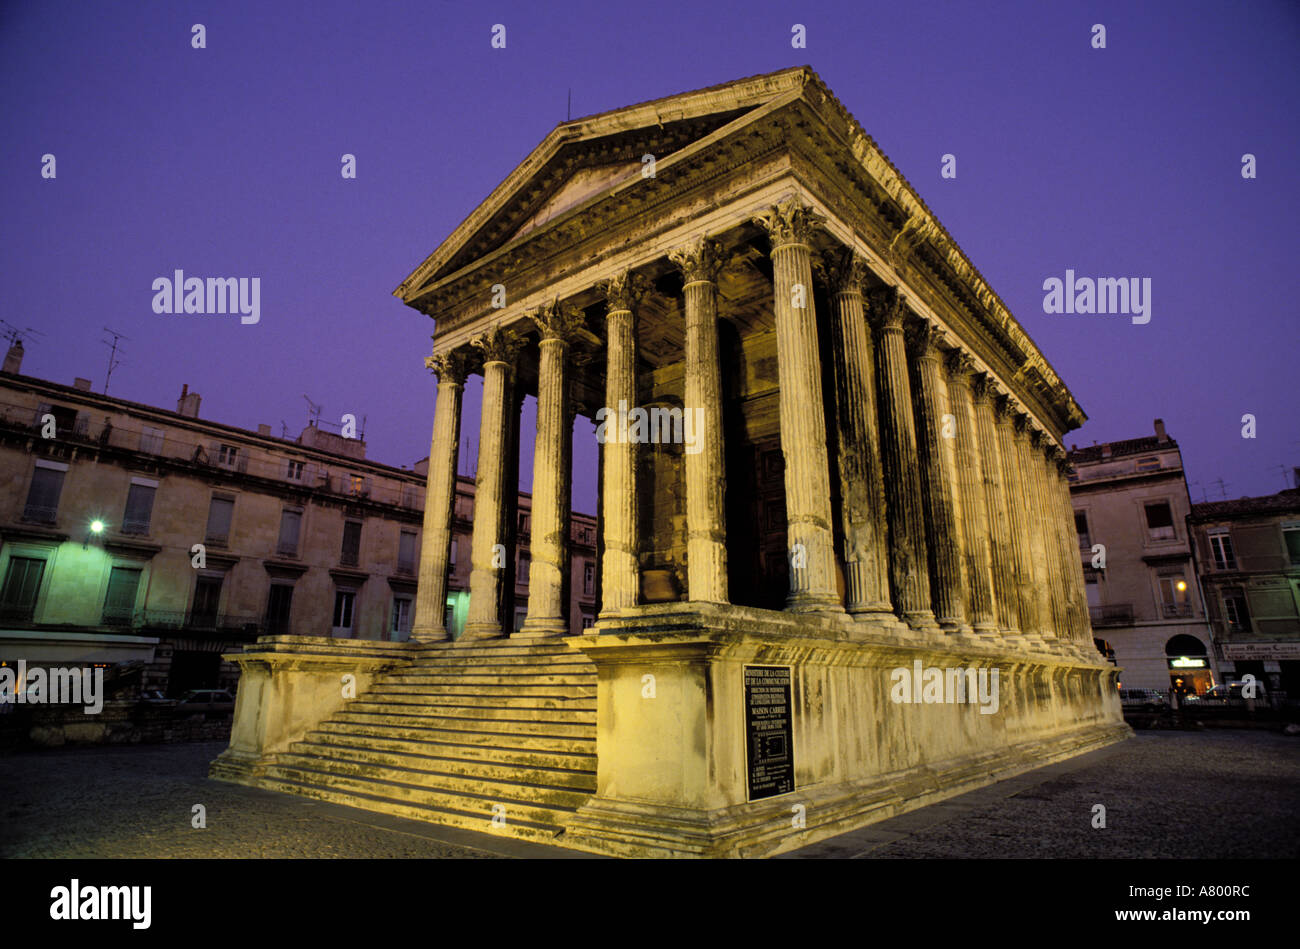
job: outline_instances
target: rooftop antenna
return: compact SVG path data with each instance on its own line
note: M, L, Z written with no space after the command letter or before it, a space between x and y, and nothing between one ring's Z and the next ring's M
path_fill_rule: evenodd
M1200 487L1202 496L1199 503L1206 503L1208 500L1204 487L1198 480L1193 482L1190 482L1189 487Z
M282 432L282 438L287 439L288 437L288 430L287 425L284 420L281 420Z
M1291 487L1290 482L1291 468L1284 464L1279 464L1270 469L1270 470L1280 471L1284 484L1284 491Z
M21 345L23 340L30 336L44 336L45 334L30 327L24 328L20 328L3 320L0 320L0 326L4 326L3 338L7 339L12 345Z
M1222 499L1227 500L1226 484L1221 478L1210 482L1210 486L1217 485Z
M130 337L127 337L123 334L105 326L103 330L114 337L110 345L109 340L100 340L105 345L110 346L110 352L103 393L107 394L109 382L111 375L114 370L120 363L116 356L120 339L130 341Z
M571 95L572 91L569 87L566 108L566 121L571 121Z
M309 425L317 428L321 412L321 406L309 398L305 393L302 397L309 403Z

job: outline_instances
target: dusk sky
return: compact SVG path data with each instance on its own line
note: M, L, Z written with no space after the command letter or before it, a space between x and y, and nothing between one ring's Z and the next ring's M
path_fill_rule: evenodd
M567 95L577 117L794 65L810 65L904 174L1053 364L1091 419L1066 445L1147 436L1158 416L1181 447L1194 502L1209 497L1267 494L1286 486L1281 467L1300 464L1295 213L1300 209L1300 5L1294 2L1018 3L367 3L7 3L0 7L0 225L5 293L0 319L44 333L27 339L23 373L68 384L78 375L104 390L106 325L130 337L108 394L173 409L183 383L203 396L202 417L243 427L303 428L309 395L335 423L344 412L367 417L368 458L406 466L428 454L435 382L423 365L434 324L390 294L566 115ZM151 282L179 268L192 276L261 277L261 322L243 326L237 316L155 315ZM1151 278L1151 322L1136 326L1128 316L1044 314L1044 279L1078 276ZM590 426L580 426L574 506L594 510L595 448ZM468 386L463 434L477 442L478 381ZM521 473L529 486L534 415L526 408ZM507 26L507 49L490 48L492 24ZM340 177L342 154L357 156L357 179ZM939 176L944 153L956 155L957 178ZM807 49L791 48L794 23L807 27ZM1092 24L1106 26L1106 49L1091 47ZM206 26L206 49L190 47L194 23ZM1242 439L1242 415L1256 416L1257 438ZM1256 156L1257 178L1242 178L1242 155ZM56 156L57 178L41 177L44 154Z

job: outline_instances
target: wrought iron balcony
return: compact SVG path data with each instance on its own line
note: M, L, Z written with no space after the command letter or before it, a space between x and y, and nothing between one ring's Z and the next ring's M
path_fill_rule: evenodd
M1091 625L1095 628L1111 626L1121 626L1132 625L1134 618L1132 603L1123 603L1121 604L1109 604L1089 607Z

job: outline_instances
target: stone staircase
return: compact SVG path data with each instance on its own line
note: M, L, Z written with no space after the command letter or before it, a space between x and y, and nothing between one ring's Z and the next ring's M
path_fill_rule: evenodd
M552 843L563 833L563 821L596 791L596 677L594 665L581 653L561 643L522 646L517 639L465 644L435 644L424 647L411 663L378 678L372 687L279 756L257 782L258 786L406 817Z

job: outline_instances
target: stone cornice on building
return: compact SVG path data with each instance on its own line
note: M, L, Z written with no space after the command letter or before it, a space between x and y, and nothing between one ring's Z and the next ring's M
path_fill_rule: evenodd
M530 275L567 252L597 264L606 254L593 254L592 235L610 231L625 233L627 223L654 215L663 220L637 230L639 234L675 223L665 207L684 208L706 180L717 180L736 166L784 154L792 174L814 194L833 203L830 207L873 252L872 266L900 279L948 322L1006 384L1014 386L1043 424L1061 433L1080 426L1087 418L1049 363L904 177L810 68L800 67L659 100L560 125L395 292L397 297L439 320L439 332L478 318L489 307L488 287L509 277L515 293L527 294ZM566 179L533 180L562 148L600 147L600 139L712 115L728 120L697 140L657 158L655 178L627 177L519 236L505 226L496 229L496 243L480 234L487 222L513 202L520 204L512 223L519 224ZM461 253L474 242L477 256Z

